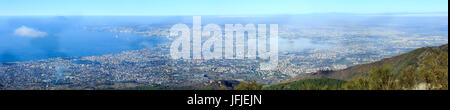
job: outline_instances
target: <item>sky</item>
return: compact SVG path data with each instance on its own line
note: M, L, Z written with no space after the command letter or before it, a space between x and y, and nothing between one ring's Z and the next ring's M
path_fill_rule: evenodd
M358 13L362 14L385 13L416 13L439 12L448 12L448 0L0 0L0 16L16 16L39 15L58 15L56 16L73 15L79 16L88 15L126 15L133 15L158 16L173 15L177 16L182 15L263 15L286 14L328 13Z

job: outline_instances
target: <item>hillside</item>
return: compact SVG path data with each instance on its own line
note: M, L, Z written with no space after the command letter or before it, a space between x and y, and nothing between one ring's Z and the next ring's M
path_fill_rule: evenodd
M100 90L230 90L235 89L233 88L241 83L241 82L234 80L216 80L214 81L212 80L208 82L183 83L178 85L166 86L168 85L135 85L128 87L118 86L120 87L112 87L100 88Z
M410 52L389 58L386 58L376 62L358 65L339 71L322 71L314 73L305 74L284 82L266 87L263 89L272 90L347 90L418 90L448 90L448 44L437 47L426 47L417 49Z
M283 83L279 84L270 86L263 88L263 90L335 90L341 88L347 82L343 80L332 79L326 78L319 78L317 79L309 79L294 81L295 82Z
M306 74L298 76L288 81L292 81L304 79L325 78L339 79L344 80L348 80L353 77L356 76L360 75L369 71L373 68L382 66L387 65L391 66L393 70L394 75L396 76L403 70L408 66L412 66L417 67L419 62L421 61L428 56L432 55L433 54L439 54L443 52L448 53L448 44L445 45L437 47L425 47L413 50L413 51L396 56L390 58L386 58L372 63L356 65L343 70L337 71L326 71Z

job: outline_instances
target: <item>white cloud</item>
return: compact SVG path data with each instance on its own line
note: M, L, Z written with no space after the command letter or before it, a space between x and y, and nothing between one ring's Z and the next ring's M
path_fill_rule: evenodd
M31 38L39 37L43 37L47 36L47 33L46 32L42 32L31 28L24 26L22 26L18 28L14 31L14 35L26 37L33 37Z

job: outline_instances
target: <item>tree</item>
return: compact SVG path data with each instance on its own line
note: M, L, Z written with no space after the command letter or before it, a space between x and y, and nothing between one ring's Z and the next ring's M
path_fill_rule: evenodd
M251 82L243 82L236 87L235 86L235 90L262 90L262 86L263 88L262 84L255 82L257 81L253 81Z
M418 73L417 75L416 68L413 66L408 66L408 67L401 71L401 72L397 78L398 80L397 85L398 85L400 89L414 89L419 82Z
M359 76L344 84L343 89L348 90L367 90L369 87L369 83L368 79L362 76Z
M222 86L217 89L218 90L227 90L229 89L225 86Z
M364 75L360 76L357 77L350 81L345 84L344 85L344 89L349 90L388 90L397 89L395 84L394 75L390 66L385 65L385 66L380 67L376 67Z
M427 89L431 90L432 89L444 90L448 90L448 53L444 52L443 52L438 55L437 54L433 54L427 57L422 61L420 63L418 70L420 74L422 82L426 83L427 85Z
M386 65L382 67L376 67L370 71L368 72L369 88L371 90L387 90L396 89L395 86L394 73L393 75L392 68L389 66Z

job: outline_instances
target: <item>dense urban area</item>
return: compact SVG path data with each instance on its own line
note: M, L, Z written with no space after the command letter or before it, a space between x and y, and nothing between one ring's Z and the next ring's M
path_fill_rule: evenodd
M195 60L171 59L169 55L170 43L162 44L155 47L97 56L54 58L29 61L13 62L6 62L0 63L0 89L87 89L120 88L155 85L181 85L193 83L212 83L221 80L256 81L266 85L275 84L302 74L315 72L323 70L340 70L355 65L368 63L404 53L424 46L436 46L448 43L448 24L443 24L428 30L424 29L395 24L387 24L382 26L374 25L323 25L319 26L285 25L280 25L279 35L289 43L296 44L297 40L308 40L311 44L307 48L285 49L280 46L278 67L273 70L260 70L258 60L243 59L239 60L228 60L224 59L210 60ZM143 37L153 37L168 36L168 26L162 27L154 27L146 25L138 26L98 26L84 27L83 31L104 31L125 34L137 34Z

